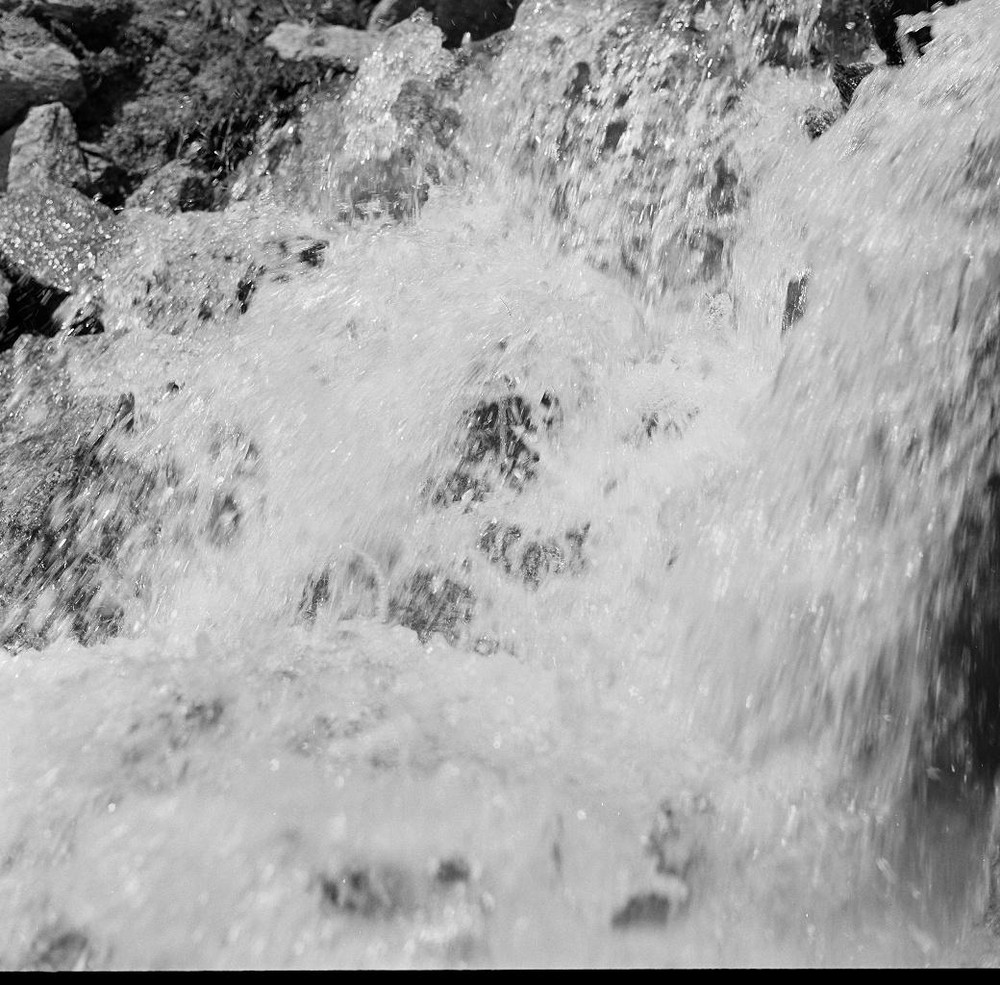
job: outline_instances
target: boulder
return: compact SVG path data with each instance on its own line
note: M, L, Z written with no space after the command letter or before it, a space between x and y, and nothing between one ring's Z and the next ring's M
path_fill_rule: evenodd
M291 61L317 60L351 72L357 71L365 57L371 53L378 41L368 32L335 25L313 27L282 21L265 40L264 44L273 50L283 59Z
M16 122L21 114L30 107L59 101L71 109L81 105L85 97L80 65L77 59L34 22L15 15L2 15L0 19L0 129L6 129Z
M7 175L7 188L11 191L28 188L40 178L69 186L85 187L89 179L86 163L78 143L76 127L68 110L59 102L31 108L25 120L15 131L10 153Z
M0 271L12 279L30 278L49 287L68 293L76 290L85 284L97 269L99 257L111 242L114 226L113 213L69 188L41 180L30 188L13 191L0 199Z
M72 189L38 178L32 186L0 197L0 273L13 282L7 297L6 326L0 334L0 351L7 349L22 335L30 334L51 336L67 325L74 334L93 334L103 331L94 297L98 292L98 265L102 253L110 244L115 225L111 211L95 204Z
M443 31L445 47L458 47L467 33L474 42L511 27L521 0L381 0L373 10L369 20L369 29L375 31L384 30L409 17L420 7L431 13L434 24Z

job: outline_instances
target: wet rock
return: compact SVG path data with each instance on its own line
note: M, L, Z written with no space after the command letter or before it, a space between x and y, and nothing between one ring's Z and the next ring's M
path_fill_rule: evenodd
M30 189L40 179L78 188L85 188L89 181L89 174L83 154L79 147L76 128L68 109L60 103L50 103L30 110L23 123L17 127L13 138L7 172L7 191Z
M67 340L58 346L25 336L0 357L0 552L5 562L0 572L1 646L39 645L53 632L73 632L82 642L92 642L119 632L124 616L115 593L134 593L134 575L124 574L129 548L146 549L157 537L148 506L156 485L156 474L125 457L111 436L126 433L129 415L127 394L74 399L66 363L93 343L88 340Z
M945 6L952 6L960 0L872 0L868 15L875 41L885 54L887 65L894 66L902 65L904 61L904 53L899 43L897 18L904 16L910 17L929 12L940 2ZM932 39L932 31L930 27L924 26L906 34L908 41L919 53Z
M532 419L532 406L519 394L511 393L496 400L483 400L466 415L463 432L458 448L460 459L458 467L433 489L431 499L436 506L453 502L481 500L491 487L488 472L497 471L503 484L518 490L535 477L535 469L539 456L532 446L531 439L538 430ZM547 416L551 422L555 419L554 411ZM554 406L551 398L548 413Z
M590 525L586 524L581 527L566 532L562 538L532 539L522 549L518 550L523 534L519 526L492 520L484 530L478 542L479 549L485 553L491 562L500 565L507 574L517 574L530 588L537 588L548 575L566 572L576 574L583 570L586 564L583 549Z
M816 107L810 107L804 114L802 120L803 128L810 139L816 139L824 133L839 119L842 114L833 110Z
M32 943L26 960L21 970L54 972L61 971L85 971L90 951L90 943L86 934L80 930L56 924L41 931Z
M148 176L126 200L126 207L140 209L160 214L212 209L215 204L215 192L210 177L182 161L171 161Z
M471 868L468 862L464 857L456 855L440 860L436 867L435 874L435 880L442 885L452 885L458 883L467 883L471 877Z
M875 66L866 62L850 64L835 64L832 71L832 80L839 93L842 104L845 109L849 107L856 91L861 82L873 71Z
M283 21L265 40L264 44L273 50L283 59L291 61L316 60L350 72L357 71L363 60L374 50L377 40L367 32L336 25L310 26Z
M100 258L111 242L115 227L111 210L95 204L77 192L51 182L37 182L33 187L12 192L0 199L0 269L9 277L27 276L46 286L71 293L88 282L99 267Z
M462 124L462 117L455 108L442 104L441 92L438 88L420 80L412 79L404 83L396 100L391 109L392 116L404 126L419 133L423 132L439 146L445 150L450 146Z
M55 102L61 103L72 109L80 106L85 97L80 65L77 59L34 22L13 14L2 14L0 18L0 130L4 130L16 122L19 116L30 107Z
M347 866L331 876L322 876L319 881L322 900L327 906L347 914L370 919L384 919L411 912L415 905L415 889L409 876L405 871L390 864Z
M646 851L655 861L656 874L684 879L689 875L690 869L698 854L698 841L687 812L678 809L671 800L665 799L660 803L650 831L645 840Z
M65 326L77 334L92 334L103 330L97 305L88 295L96 288L102 255L111 243L115 225L111 211L95 204L71 189L37 177L29 186L0 197L0 271L13 285L8 295L7 323L0 348L8 348L21 334L40 334L50 336ZM76 292L80 292L79 302L63 303Z
M369 20L369 30L376 31L384 30L409 17L418 9L422 8L431 13L434 24L442 30L446 47L458 47L468 34L473 42L481 40L512 26L521 0L381 0L374 9Z
M807 289L809 281L809 273L804 273L798 277L791 279L787 286L781 326L781 335L786 334L803 316L805 312L807 299Z
M476 601L474 593L466 586L436 572L425 569L413 574L391 600L389 606L389 615L395 622L414 630L422 643L426 643L434 633L439 632L453 645L460 639L461 624L471 621Z

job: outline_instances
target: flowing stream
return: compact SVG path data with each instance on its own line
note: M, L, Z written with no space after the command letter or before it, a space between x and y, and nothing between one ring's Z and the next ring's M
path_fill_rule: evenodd
M838 94L822 71L759 67L760 21L741 4L680 4L657 24L640 3L527 2L502 52L452 57L420 16L367 59L346 98L312 105L279 169L248 168L246 199L223 213L130 218L103 278L105 335L20 342L8 359L3 433L7 497L27 498L66 452L53 435L81 420L90 463L52 508L70 532L46 548L0 548L0 965L19 966L60 945L79 967L602 966L994 964L1000 951L988 929L993 774L999 761L993 576L1000 267L1000 1L976 0L935 13L935 41L901 69L875 68L844 117L815 142L800 127L809 107L837 108ZM205 304L236 286L241 303L207 318ZM790 283L806 300L786 313ZM400 116L401 97L427 111ZM395 200L370 193L392 179Z

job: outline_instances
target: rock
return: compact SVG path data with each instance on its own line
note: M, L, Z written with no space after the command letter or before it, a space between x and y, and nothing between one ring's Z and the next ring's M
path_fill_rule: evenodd
M394 621L415 631L420 641L425 644L436 631L442 633L453 646L461 637L461 623L471 621L476 602L475 594L467 587L435 571L424 569L414 573L390 602L390 614Z
M265 40L264 44L275 51L283 59L293 61L318 60L351 72L357 71L361 63L375 48L377 41L372 35L364 31L333 25L314 27L282 21Z
M430 11L434 23L444 34L445 47L459 47L467 34L476 42L512 26L521 0L381 0L373 10L369 20L369 30L376 31L384 30L409 17L418 9L422 8Z
M28 957L22 970L29 971L77 971L86 969L90 947L90 943L86 934L77 929L56 924L41 931L32 943Z
M32 108L23 123L15 129L7 172L7 190L12 191L28 188L40 178L68 186L85 187L90 179L85 160L79 147L76 127L68 110L60 103L52 103Z
M89 289L96 284L99 258L110 243L114 226L112 213L69 188L39 178L30 188L20 189L0 198L0 272L14 283L7 296L6 326L0 334L0 351L9 348L18 337L25 334L53 335L65 324L76 334L92 334L103 331L97 310L88 296ZM71 294L80 291L79 301L65 303Z
M324 903L329 907L347 914L365 918L387 918L414 910L416 893L408 874L402 868L389 864L348 866L331 876L321 876L320 881L321 895Z
M0 273L0 350L6 348L5 344L8 324L9 296L13 285Z
M845 109L849 107L853 99L855 92L860 84L874 69L874 65L864 62L849 64L835 63L832 70L832 80L839 93L843 105Z
M50 182L41 181L31 188L15 191L0 199L0 271L12 278L30 278L46 286L68 293L78 289L91 279L98 266L98 258L111 242L114 228L113 213L72 190Z
M0 130L10 127L27 108L53 102L60 102L72 109L81 105L85 97L80 65L77 59L35 23L15 15L2 15L0 19Z
M925 13L929 13L938 2L950 7L960 0L872 0L868 15L875 41L885 54L887 65L903 65L904 55L899 41L897 18ZM907 33L908 40L915 46L918 54L932 38L931 28L926 26Z
M806 306L809 276L808 272L790 280L787 286L781 329L782 336L794 326L804 315Z
M126 201L126 206L162 214L200 210L210 210L216 201L210 178L182 161L174 160L149 175Z

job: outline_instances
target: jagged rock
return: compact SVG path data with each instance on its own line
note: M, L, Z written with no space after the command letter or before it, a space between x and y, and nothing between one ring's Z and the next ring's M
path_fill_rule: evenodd
M856 90L861 83L874 69L874 65L864 62L844 65L839 63L834 65L832 72L832 80L839 93L843 105L845 109L849 107L853 99Z
M467 33L475 42L508 28L513 24L521 0L382 0L373 10L369 20L369 30L377 31L384 30L409 17L418 9L422 8L430 12L434 23L443 32L445 47L458 47Z
M803 317L806 307L809 274L807 272L790 280L787 286L781 329L782 336L788 331Z
M181 161L173 161L148 176L126 201L126 206L162 214L211 209L215 200L214 192L209 177Z
M30 188L40 177L68 186L84 187L89 180L86 163L79 147L76 128L68 109L60 103L52 103L32 108L23 123L15 129L7 172L7 189L11 191Z
M58 101L72 109L82 104L85 97L80 65L74 55L58 44L51 36L35 23L17 15L0 15L0 129L6 129L16 122L21 113L30 107Z
M282 21L265 40L264 44L275 51L283 59L293 61L318 60L352 72L357 71L362 61L371 53L378 42L372 35L364 31L333 25L313 27Z

